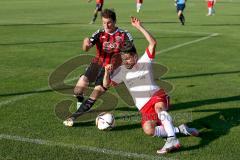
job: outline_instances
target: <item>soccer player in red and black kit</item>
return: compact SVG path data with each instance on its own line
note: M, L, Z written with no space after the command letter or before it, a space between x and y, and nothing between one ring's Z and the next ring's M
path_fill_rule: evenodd
M93 18L91 22L89 23L92 24L93 24L96 20L98 13L98 12L102 12L102 8L104 3L104 0L96 0L96 9L95 7ZM91 2L93 0L88 0L88 2Z
M97 52L95 57L85 73L85 74L80 77L74 89L74 93L78 101L77 106L78 110L74 113L65 122L64 120L64 125L68 126L72 126L76 118L89 110L93 106L95 102L106 90L103 86L103 78L105 71L105 66L110 63L117 68L121 63L120 51L125 50L131 48L135 49L132 36L128 32L121 29L116 26L116 15L114 11L109 9L105 9L102 13L102 21L103 29L100 29L93 34L91 38L85 38L83 42L83 51L87 51L95 45L96 45L96 50ZM93 91L87 100L84 101L84 97L83 94L90 82L95 81L95 86Z

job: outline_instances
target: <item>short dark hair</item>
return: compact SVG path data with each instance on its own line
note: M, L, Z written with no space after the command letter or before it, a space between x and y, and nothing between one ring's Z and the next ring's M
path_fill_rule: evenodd
M111 18L109 19L113 20L113 22L116 22L116 14L113 9L104 9L101 14L102 17L107 18Z
M124 50L123 49L120 53L121 55L126 54L130 54L132 56L136 55L137 53L135 46L133 45L130 49Z

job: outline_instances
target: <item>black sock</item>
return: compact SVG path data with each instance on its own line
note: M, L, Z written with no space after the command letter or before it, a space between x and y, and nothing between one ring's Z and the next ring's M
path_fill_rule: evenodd
M76 99L77 97L78 102L83 102L84 101L84 97L81 93L81 95L75 95Z
M94 23L97 17L97 14L94 14L94 16L92 20Z
M90 109L94 104L96 100L94 100L90 98L88 98L79 108L74 114L72 114L71 118L74 120L75 119L84 113L90 110Z
M184 25L184 16L181 14L179 18L180 22L181 20L182 25Z
M185 18L183 14L180 16L182 17L182 21L185 22Z
M83 103L90 108L93 106L96 100L94 100L90 98L89 98Z
M181 23L182 21L182 17L180 15L179 19Z

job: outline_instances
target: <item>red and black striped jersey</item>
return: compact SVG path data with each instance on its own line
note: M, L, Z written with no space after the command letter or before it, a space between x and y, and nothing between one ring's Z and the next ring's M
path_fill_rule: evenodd
M120 52L120 51L125 50L128 48L131 48L133 45L133 39L130 33L121 29L117 28L117 30L116 31L112 33L108 33L103 30L105 29L101 29L95 32L90 39L91 43L94 45L96 45L96 55L95 60L97 60L100 65L104 66L111 63L112 64L115 60L114 61L113 57L120 57L118 56ZM121 59L119 59L116 61L121 61Z

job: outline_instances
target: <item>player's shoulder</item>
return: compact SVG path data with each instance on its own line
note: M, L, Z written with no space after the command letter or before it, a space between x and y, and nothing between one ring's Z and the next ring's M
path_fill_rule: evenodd
M119 32L123 34L127 35L128 39L131 41L133 41L133 39L132 35L127 31L129 30L123 30L125 29L118 28Z
M121 65L114 70L118 73L123 73L126 69L126 68L123 64Z
M115 69L114 70L112 74L111 75L112 78L114 78L118 76L122 77L123 69L124 69L122 65L120 66Z
M155 54L156 53L150 53L147 47L145 51L139 59L138 58L138 63L144 63L148 64L153 62Z
M121 65L117 67L114 71L119 72L120 72L124 69L124 65Z
M128 30L122 29L123 28L118 28L118 31L121 33L129 33Z
M102 29L99 29L92 34L92 37L94 37L102 33L104 33L104 29L100 28Z

